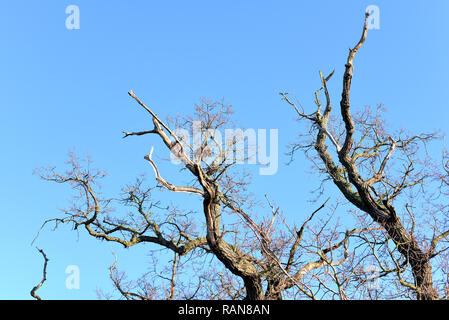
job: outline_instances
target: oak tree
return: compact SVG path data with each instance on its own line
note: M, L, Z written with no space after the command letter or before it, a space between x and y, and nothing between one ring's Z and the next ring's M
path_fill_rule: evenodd
M118 271L117 260L110 268L110 279L121 297L127 299L330 299L377 299L400 298L435 299L444 298L448 295L447 268L447 207L438 200L448 193L449 175L448 155L443 156L443 165L439 167L430 161L422 146L437 138L436 134L409 135L405 130L390 133L383 119L382 105L373 110L368 108L355 113L351 110L350 95L355 55L365 42L368 30L366 13L361 40L349 52L345 67L339 116L335 117L327 85L334 73L325 76L320 72L321 88L315 92L316 111L308 114L289 94L281 93L282 97L310 127L292 147L291 154L302 149L322 176L322 194L326 193L325 181L333 181L343 199L323 202L312 212L303 212L301 203L297 204L296 225L288 218L269 196L265 194L264 207L249 192L250 176L239 163L252 156L239 150L245 146L245 137L237 135L223 144L219 136L220 130L233 127L233 109L222 101L201 100L192 115L181 115L163 120L130 90L129 95L150 117L154 126L145 131L124 132L124 138L150 135L159 146L150 148L144 158L158 183L148 185L145 177L139 177L135 182L124 187L120 197L104 198L100 192L99 182L107 175L101 171L93 169L89 158L84 162L71 153L67 171L61 174L54 168L40 169L39 174L44 180L70 185L76 192L71 206L63 211L64 215L43 223L70 224L76 229L84 228L88 235L101 240L117 243L127 248L145 245L163 249L172 258L162 271L156 268L160 263L158 253L153 254L154 268L137 280L128 280L125 272ZM169 152L172 161L176 160L180 169L177 175L187 181L182 184L169 180L154 155L163 153L162 148ZM181 204L163 203L157 196L161 192L188 194L198 205L200 213ZM376 278L369 277L365 266L368 262L377 268ZM338 217L342 213L353 218L352 225L340 223ZM374 290L369 281L383 279ZM283 185L279 185L288 192L295 192ZM439 187L428 189L429 182ZM433 205L419 207L419 203Z

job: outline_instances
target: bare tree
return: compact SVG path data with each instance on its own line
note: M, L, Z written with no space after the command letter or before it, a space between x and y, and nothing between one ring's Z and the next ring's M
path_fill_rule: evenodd
M369 108L355 114L351 111L350 92L354 68L353 62L355 55L367 39L369 14L367 12L361 38L354 48L350 49L345 67L339 117L331 117L332 105L327 85L333 74L326 77L320 71L321 87L315 94L316 111L310 114L305 113L300 104L286 94L281 93L283 99L294 108L300 119L308 121L311 126L309 133L301 135L301 141L292 146L291 154L300 149L304 150L322 176L324 181L331 180L346 200L354 206L360 222L367 225L380 227L362 235L369 256L377 264L381 276L396 275L395 282L401 284L392 296L399 297L412 293L412 297L425 300L439 299L438 289L434 285L431 260L440 253L436 251L437 244L449 235L446 218L442 211L428 214L423 207L417 214L417 197L431 193L429 184L435 177L434 167L426 151L426 144L438 137L435 133L415 135L408 135L404 129L390 134L383 119L383 112L381 104L375 111ZM429 229L425 218L438 219L446 229L442 230L435 225ZM447 182L447 176L441 175L437 177L444 187ZM429 203L429 198L425 198L425 204ZM445 161L446 174L448 166ZM323 94L325 103L321 101Z
M163 259L159 251L152 252L153 268L136 281L128 280L126 273L118 270L116 259L110 269L110 278L120 297L126 299L320 299L361 299L404 298L435 299L448 294L446 247L442 247L448 234L445 215L438 215L436 201L432 209L419 207L419 197L429 200L436 195L425 190L426 183L438 181L440 194L447 192L448 171L447 154L442 171L436 168L421 147L436 138L436 134L409 135L404 130L390 134L382 117L382 105L374 111L368 108L357 113L351 113L349 100L354 57L367 38L367 14L361 39L349 53L344 75L340 117L331 117L332 107L327 85L333 74L326 77L320 72L322 86L315 94L316 111L308 114L284 92L281 97L311 126L309 132L301 135L301 141L293 145L292 154L299 149L304 150L323 177L322 182L332 181L352 208L349 212L354 221L351 227L340 222L339 214L346 204L338 200L331 204L327 200L312 213L300 212L301 216L308 216L298 227L284 216L280 207L266 194L263 204L248 192L251 177L239 163L251 157L250 150L241 153L246 137L237 135L223 144L219 134L220 130L234 126L232 119L233 109L222 101L201 100L192 115L180 115L163 120L130 90L129 95L148 113L153 122L153 129L124 133L124 137L151 135L157 138L159 145L152 146L144 157L155 176L157 186L148 186L144 176L124 187L119 198L102 197L99 181L107 175L93 168L90 159L84 162L71 153L66 173L58 173L53 167L37 171L44 180L70 185L76 192L71 206L63 212L64 216L49 220L43 223L72 224L75 230L83 226L89 235L98 239L118 243L127 248L147 244L168 253ZM197 200L197 206L189 207L162 203L158 195L162 192L187 194ZM169 179L155 154L161 154L162 149L178 164L179 174ZM433 281L432 262L439 258L438 281ZM370 276L367 264L377 266L375 277ZM382 278L382 283L374 287L369 284ZM421 209L425 212L422 216L414 213ZM325 105L320 101L322 93L325 97ZM100 296L111 297L100 292Z
M129 95L150 114L153 120L154 129L136 132L124 132L124 137L152 134L158 137L162 143L181 164L181 173L189 175L190 182L185 185L177 185L165 179L153 157L154 146L144 158L153 170L158 187L145 187L144 178L140 178L133 184L126 186L120 199L102 199L99 189L99 182L106 174L92 168L90 158L85 164L70 153L69 168L64 174L57 173L54 168L43 169L38 172L43 179L58 183L70 184L77 193L71 206L64 211L65 217L48 220L44 225L50 222L73 224L74 228L84 227L90 236L103 240L120 243L126 248L149 242L172 252L171 267L163 272L152 270L137 281L128 281L125 274L118 271L115 261L110 270L111 280L122 297L128 299L189 299L201 297L220 299L260 299L305 298L317 299L328 295L345 298L344 288L351 275L344 275L340 268L352 269L345 266L350 256L348 243L350 238L370 230L370 228L340 231L340 225L332 223L332 215L325 221L320 221L319 226L310 226L310 222L317 212L324 208L324 203L298 228L286 222L279 208L266 196L266 202L270 210L260 219L254 211L262 209L247 192L249 175L235 165L240 161L236 156L242 137L235 136L229 141L226 148L220 144L216 135L220 128L232 126L230 106L223 103L204 100L196 106L194 115L177 117L164 122L130 90ZM161 188L170 192L191 194L201 202L202 219L193 211L171 205L163 205L153 197ZM191 133L193 126L200 131L202 139L199 144L189 142L182 133ZM124 205L134 211L121 214L112 210L115 205ZM184 284L181 275L184 271L187 276L183 277L189 282L193 274L197 276L197 280Z

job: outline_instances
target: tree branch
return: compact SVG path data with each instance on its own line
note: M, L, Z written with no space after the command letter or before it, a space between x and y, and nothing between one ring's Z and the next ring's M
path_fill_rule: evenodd
M43 284L46 280L46 274L47 264L49 260L46 255L44 251L42 249L36 248L42 255L44 259L43 273L43 277L41 281L34 287L33 288L30 293L32 297L38 300L41 300L40 296L36 294L36 292Z

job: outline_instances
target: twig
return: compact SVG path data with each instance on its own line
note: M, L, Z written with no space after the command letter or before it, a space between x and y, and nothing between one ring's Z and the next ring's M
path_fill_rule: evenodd
M36 292L43 284L46 280L46 272L47 264L49 260L46 255L42 249L36 248L43 256L44 258L43 277L41 281L32 289L30 293L32 297L33 297L38 300L41 300L40 296L36 294Z

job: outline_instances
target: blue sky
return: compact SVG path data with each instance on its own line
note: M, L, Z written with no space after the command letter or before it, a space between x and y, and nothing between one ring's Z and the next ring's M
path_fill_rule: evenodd
M281 91L293 92L306 108L313 108L313 93L320 85L318 72L337 70L329 86L335 105L340 99L341 81L348 50L360 37L364 10L370 4L380 8L380 30L369 30L368 39L356 57L351 99L353 109L382 102L388 111L387 118L394 127L405 127L418 132L441 128L445 133L449 115L448 75L449 71L449 2L443 0L419 1L166 1L4 1L0 1L0 37L2 45L0 52L0 141L3 151L1 159L0 210L0 299L30 299L29 291L41 278L42 258L30 244L44 220L57 216L70 198L70 189L43 182L32 172L37 167L52 165L62 168L68 151L73 149L82 156L90 152L97 167L107 170L109 175L104 191L113 195L140 173L152 174L142 157L151 147L150 137L123 139L120 132L152 128L151 120L126 93L131 89L162 117L176 113L189 113L201 97L223 99L234 106L237 123L243 128L279 128L279 171L274 176L255 176L253 190L260 197L267 192L291 220L299 224L314 206L309 204L312 176L308 174L309 164L301 157L291 166L285 166L287 146L303 127L294 121L294 113L278 98ZM110 289L107 267L113 263L112 250L118 254L120 267L135 275L146 272L146 247L126 249L91 239L83 231L78 235L65 226L53 232L47 227L35 244L46 251L49 258L48 280L38 293L45 299L96 299L95 288ZM69 265L79 265L81 274L81 289L67 291L65 268ZM66 7L72 3L80 8L80 30L69 30L65 28ZM277 185L285 183L290 195ZM438 147L447 146L445 139Z

